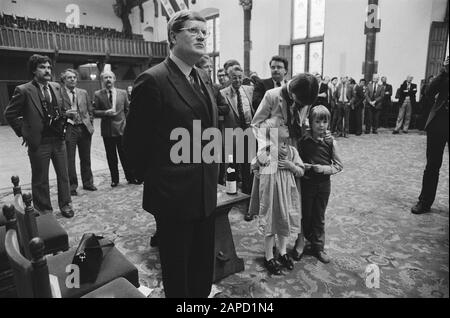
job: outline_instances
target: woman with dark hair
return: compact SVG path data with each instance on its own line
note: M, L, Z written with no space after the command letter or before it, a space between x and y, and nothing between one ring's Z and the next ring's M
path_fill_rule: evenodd
M293 146L297 146L297 142L308 124L307 120L310 106L314 103L318 95L319 85L317 79L311 74L306 73L294 76L286 85L267 91L256 112L252 121L252 126L257 129L262 122L269 118L276 117L283 120L289 129L291 142Z

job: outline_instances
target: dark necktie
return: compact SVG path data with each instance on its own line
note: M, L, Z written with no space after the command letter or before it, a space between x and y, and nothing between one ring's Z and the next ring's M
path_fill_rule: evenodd
M280 82L276 82L276 87L281 87L281 83Z
M112 90L109 90L109 94L108 92L109 97L109 101L112 107L113 101L112 94Z
M78 109L76 101L76 97L75 92L74 90L71 90L72 98L72 109L76 109L76 110Z
M240 123L241 128L244 129L246 128L246 124L244 112L243 108L242 99L239 89L236 90L237 104L238 111Z
M195 69L194 67L189 74L189 79L192 86L199 94L204 95L198 80L197 73Z
M43 86L44 98L47 103L47 105L50 105L51 103L51 98L49 92L48 86Z

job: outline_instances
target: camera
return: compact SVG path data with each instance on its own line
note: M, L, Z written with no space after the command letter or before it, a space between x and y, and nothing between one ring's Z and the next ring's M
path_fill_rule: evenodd
M63 140L64 140L66 136L67 126L67 118L65 115L61 115L58 110L54 116L53 116L49 114L48 117L48 126L50 129L52 131L59 137Z

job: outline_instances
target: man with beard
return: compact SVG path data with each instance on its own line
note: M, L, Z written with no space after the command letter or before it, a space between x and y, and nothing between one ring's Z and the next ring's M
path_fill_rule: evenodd
M261 80L255 84L252 103L254 111L257 110L267 90L272 89L276 87L280 87L286 83L285 79L288 69L288 62L286 58L279 56L273 56L269 63L271 71L271 78Z
M28 148L28 154L30 161L32 173L32 193L34 207L42 213L49 213L53 211L50 198L49 181L49 165L51 160L57 176L58 196L58 204L64 217L71 218L74 214L71 204L71 200L67 162L66 145L64 139L64 125L63 113L61 89L59 84L51 81L52 64L49 57L35 54L31 56L28 62L29 73L33 75L33 80L25 84L16 87L14 94L4 113L6 119L18 137L23 137L23 142Z

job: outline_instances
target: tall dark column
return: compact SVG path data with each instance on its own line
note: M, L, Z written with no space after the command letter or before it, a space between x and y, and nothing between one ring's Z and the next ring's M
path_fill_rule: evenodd
M252 43L251 45L250 30L251 15L252 5L252 0L240 0L240 4L243 8L244 10L244 71L246 75L249 75L250 71L250 54Z
M380 32L381 24L381 20L378 19L378 0L368 0L368 12L367 19L365 23L366 44L365 61L363 67L364 78L365 78L367 82L372 80L373 74L377 72L377 61L375 61L376 43L376 33Z

